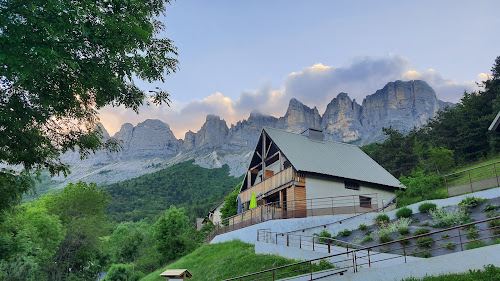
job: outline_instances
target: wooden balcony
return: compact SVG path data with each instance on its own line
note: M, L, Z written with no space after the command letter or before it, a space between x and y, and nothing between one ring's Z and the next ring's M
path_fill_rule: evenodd
M263 181L255 185L250 188L245 190L239 194L240 198L241 198L242 202L247 202L251 200L252 192L255 192L256 195L260 193L260 194L264 194L274 189L291 182L293 182L296 176L293 170L293 166L286 169L267 178Z

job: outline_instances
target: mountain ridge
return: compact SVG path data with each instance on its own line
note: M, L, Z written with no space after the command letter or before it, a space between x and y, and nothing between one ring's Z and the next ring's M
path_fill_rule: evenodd
M347 93L340 93L328 103L322 116L316 107L311 108L294 98L290 100L285 115L279 118L256 112L251 112L248 118L228 126L225 120L214 114L207 115L205 122L198 132L187 131L183 139L176 139L168 124L156 119L148 119L134 126L126 122L113 137L123 142L123 150L117 153L99 152L84 161L76 160L78 155L66 154L61 159L72 166L73 174L66 180L60 178L61 181L73 181L79 179L104 183L111 183L153 172L160 168L168 167L176 163L194 159L196 164L206 168L218 168L227 163L231 169L231 175L238 176L245 172L247 162L263 127L267 126L292 132L299 133L308 128L322 129L326 139L362 145L385 140L381 128L391 126L406 133L415 127L420 127L433 117L439 109L451 104L438 100L434 91L426 82L418 80L404 81L399 80L385 84L383 88L364 98L361 105L349 97ZM103 134L109 138L108 134L103 127Z

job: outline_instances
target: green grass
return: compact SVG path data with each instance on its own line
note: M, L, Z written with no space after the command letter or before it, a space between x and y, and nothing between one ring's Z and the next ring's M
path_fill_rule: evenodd
M274 255L255 254L253 245L244 243L239 241L234 241L230 242L213 244L205 244L193 252L170 264L146 276L142 281L163 281L166 279L158 275L166 269L187 269L194 276L188 280L195 281L200 281L205 280L210 281L227 279L281 266L298 262L299 261L288 259Z
M479 270L471 270L467 273L459 274L449 274L437 276L430 276L422 278L423 279L417 278L408 278L403 281L485 281L500 280L500 267L496 267L492 265L488 265L490 266L485 266L485 269L481 271Z

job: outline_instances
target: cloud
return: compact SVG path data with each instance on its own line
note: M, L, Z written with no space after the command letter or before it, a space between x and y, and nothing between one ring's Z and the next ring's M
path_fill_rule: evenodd
M257 89L241 91L235 100L226 96L222 93L216 92L203 99L199 99L183 104L173 101L171 108L165 105L159 106L144 106L140 108L140 115L136 115L133 111L120 107L116 108L106 107L100 111L100 118L105 127L112 135L119 130L121 124L128 122L134 125L147 119L159 119L169 124L177 138L183 138L185 133L189 130L197 132L204 123L207 114L215 114L226 120L228 126L248 117L250 112L254 111L279 117L285 114L289 100L295 98L309 106L317 106L321 114L325 109L327 104L341 92L347 92L351 98L355 99L361 104L363 98L379 89L383 88L386 83L397 80L413 80L420 79L426 81L436 92L439 99L446 101L457 102L462 95L464 90L471 91L478 88L474 81L460 82L444 77L435 70L431 69L423 72L416 71L409 60L401 56L391 55L383 57L361 57L353 59L347 65L338 67L317 63L299 71L291 72L285 79L281 88L277 89L272 87L271 83L266 83ZM477 80L487 80L488 74L480 73Z
M408 71L402 75L402 80L424 80L433 88L436 93L438 98L442 100L457 103L465 90L469 92L473 91L478 90L478 85L477 87L476 81L469 81L459 82L453 79L445 78L439 73L433 69L428 69L427 71L420 73L416 71L412 70ZM479 80L488 75L489 74L481 73L478 76Z

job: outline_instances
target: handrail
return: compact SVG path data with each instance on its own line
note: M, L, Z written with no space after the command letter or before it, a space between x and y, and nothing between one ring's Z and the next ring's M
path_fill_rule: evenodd
M500 161L496 162L495 162L488 164L482 165L477 167L471 168L456 172L449 174L443 176L445 177L450 176L462 173L464 172L473 170L486 167L489 166L497 164L500 164Z
M306 228L289 231L286 233L292 233L300 231L304 232L307 230L308 230L321 227L325 228L328 226L334 225L337 224L341 224L346 221L360 216L368 214L368 213L379 212L391 206L392 204L387 205L387 206L365 212L346 218L330 223L326 224L321 224L319 225Z
M459 230L459 235L440 239L439 241L451 238L460 237L460 242L461 250L464 250L463 245L473 242L488 239L492 239L496 237L500 237L500 234L496 234L492 236L485 237L481 239L470 239L469 242L463 242L461 237L465 235L460 232L460 229L479 224L495 220L499 220L500 216L497 217L489 218L479 221L453 227L428 233L393 241L379 244L377 245L353 249L344 253L330 255L323 257L301 262L265 270L225 280L225 281L240 280L249 277L271 272L273 272L273 279L274 281L275 272L281 269L289 268L295 266L305 264L310 264L311 272L306 274L313 280L319 279L320 277L313 279L312 264L321 260L330 259L334 257L338 257L347 253L351 258L347 260L341 260L338 262L342 262L352 260L352 265L345 266L344 268L335 268L335 270L345 270L352 268L354 273L358 271L358 267L366 265L371 268L372 263L384 261L397 258L404 258L404 262L407 263L407 259L408 254L404 250L404 254L379 260L373 260L373 256L383 254L379 252L373 252L370 256L370 250L377 248L381 248L393 244L399 244L403 245L402 248L397 248L396 250L401 249L405 249L405 244L400 242L415 240L423 237L427 237L432 235L455 230ZM500 226L495 226L485 229L479 230L476 232L491 230L493 229L500 230ZM357 259L362 259L367 258L368 263L357 263ZM427 242L416 243L417 246L421 246ZM443 248L447 246L442 246L440 247L434 248L434 250ZM413 253L414 255L424 251ZM423 250L426 251L430 251L433 249ZM366 251L366 255L362 254ZM406 246L408 248L413 246Z

